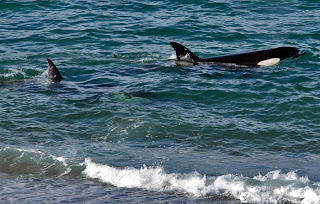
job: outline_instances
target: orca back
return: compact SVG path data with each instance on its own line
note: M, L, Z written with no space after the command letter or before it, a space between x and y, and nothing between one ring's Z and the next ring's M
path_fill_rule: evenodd
M236 54L230 55L220 56L209 58L200 58L193 54L189 49L182 45L178 43L174 42L170 42L171 46L175 49L178 61L185 61L193 63L212 63L231 64L249 66L249 67L256 66L271 66L277 63L282 60L289 58L295 58L302 55L306 53L306 51L302 51L297 49L293 47L280 47L272 49L261 50L252 52Z

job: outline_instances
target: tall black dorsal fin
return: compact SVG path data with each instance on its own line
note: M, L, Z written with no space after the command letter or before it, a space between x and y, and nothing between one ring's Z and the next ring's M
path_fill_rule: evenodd
M188 62L195 63L201 60L200 59L199 57L198 57L187 48L184 46L178 43L174 42L170 42L170 44L174 49L176 52L176 56L178 61L184 61Z
M59 71L53 62L49 59L47 59L48 65L48 79L53 82L59 82L64 78L61 75Z

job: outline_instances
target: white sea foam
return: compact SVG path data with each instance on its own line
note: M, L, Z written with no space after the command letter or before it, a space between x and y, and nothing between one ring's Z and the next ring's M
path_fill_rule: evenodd
M145 58L141 58L139 61L139 62L144 63L145 62L149 62L153 60L155 60L151 57L143 57Z
M139 59L139 62L142 63L148 62L158 59L160 56L157 54L148 54L148 56L145 56Z
M176 59L177 59L176 56L176 54L171 54L173 55L170 55L169 59L173 59L171 60Z
M27 73L25 69L10 69L10 68L5 71L6 72L0 73L0 78L8 79L13 78L17 76L21 76L23 78L30 78ZM32 68L32 70L36 71L41 72L42 70L38 68Z
M86 168L82 173L89 178L98 179L103 182L108 183L117 187L128 188L138 188L146 190L161 192L177 192L186 194L197 197L207 197L211 195L215 195L230 196L243 202L256 203L277 203L289 201L294 203L313 204L320 203L320 187L316 185L310 185L310 180L306 177L299 177L296 173L292 171L285 174L277 170L270 172L265 175L259 175L251 178L229 174L215 177L208 177L195 172L187 174L173 173L167 174L162 167L148 167L144 166L139 169L129 167L122 169L100 164L94 163L90 159L86 159L84 163Z
M185 194L196 197L225 196L240 200L241 202L254 203L281 203L286 202L308 204L313 204L320 203L320 183L311 183L308 177L300 177L293 170L287 173L283 173L279 170L269 172L265 175L260 174L251 178L238 175L229 174L218 176L208 176L193 172L185 174L177 173L166 173L163 167L159 166L153 167L144 166L139 169L131 167L121 168L116 168L108 165L95 163L89 159L85 159L84 163L78 163L77 166L85 166L82 174L91 179L97 179L103 182L122 188L133 188L159 192L176 192ZM50 170L59 169L58 177L69 174L72 169L66 158L62 157L58 157L41 151L30 149L29 150L17 148L6 147L0 150L0 155L5 160L9 157L14 157L11 164L5 164L10 166L11 170L16 164L18 169L20 167L19 163L23 163L26 168L29 166L39 166L39 170L45 172L55 172ZM35 168L32 168L31 174Z
M20 170L22 163L25 169L30 169L30 173L34 173L36 169L44 173L46 173L49 169L53 168L58 169L59 174L58 177L66 175L72 171L71 167L67 164L67 159L63 157L57 157L49 153L46 153L38 150L30 149L26 149L11 147L7 147L0 149L0 157L5 161L11 159L13 163L5 164L10 166L11 170L16 168L17 173ZM3 164L0 163L0 165L5 165ZM31 167L33 168L28 168Z
M22 157L23 155L25 153L33 153L37 154L44 155L44 153L40 151L33 149L26 149L14 147L5 147L1 149L0 148L0 152L3 151L14 151L21 152L22 154L22 156L19 157Z
M0 76L2 78L6 78L4 79L11 78L12 78L18 75L22 75L25 79L26 75L25 72L21 71L23 70L13 69L8 69L6 73L1 73Z
M58 162L62 163L64 167L65 166L66 168L67 169L58 176L59 177L66 175L72 171L72 170L68 164L67 165L66 159L62 157L58 157L52 156L53 159Z

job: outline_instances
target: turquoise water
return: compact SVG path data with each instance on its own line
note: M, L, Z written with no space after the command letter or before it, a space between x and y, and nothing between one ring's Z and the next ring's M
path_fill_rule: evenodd
M228 203L320 203L320 112L319 56L320 52L320 3L311 0L291 1L287 0L275 1L169 1L40 1L0 1L0 168L0 199L2 203ZM219 65L177 66L170 41L180 42L201 57L207 57L244 52L281 46L292 46L309 51L305 56L284 61L272 67L237 70L229 70ZM47 81L47 58L51 59L59 69L64 78L63 82L54 84Z

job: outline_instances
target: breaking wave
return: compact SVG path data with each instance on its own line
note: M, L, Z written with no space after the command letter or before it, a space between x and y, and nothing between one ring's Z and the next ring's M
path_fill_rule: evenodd
M144 166L139 169L128 167L124 169L117 168L92 162L91 159L86 159L85 164L86 168L82 173L89 178L97 179L103 182L122 188L135 188L159 192L177 192L197 197L225 196L240 200L241 202L258 203L277 203L281 202L304 203L320 203L320 188L318 184L310 184L308 177L299 177L295 172L291 171L285 174L278 170L269 172L265 175L259 175L251 178L229 174L215 177L211 176L202 175L196 172L187 174L173 173L169 174L164 171L163 167L148 167Z
M55 156L49 153L37 150L29 150L10 147L0 149L0 171L6 173L13 175L18 175L27 174L58 177L84 177L88 179L96 179L101 182L121 188L139 189L156 192L171 192L181 194L192 197L209 198L225 197L247 203L292 203L315 204L320 202L320 184L311 182L308 177L300 177L293 170L287 173L283 173L279 170L269 172L265 175L258 175L251 178L239 175L228 174L219 176L208 176L193 172L184 174L180 173L167 173L163 166L147 167L145 165L139 169L133 167L119 168L93 162L91 158L82 159L68 158L61 156Z

